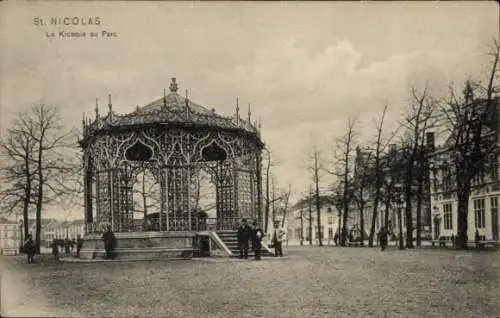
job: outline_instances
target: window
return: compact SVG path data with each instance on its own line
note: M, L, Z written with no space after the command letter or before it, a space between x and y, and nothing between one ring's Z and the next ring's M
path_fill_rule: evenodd
M474 203L475 220L475 224L476 228L484 228L485 226L485 200L483 199L475 199L473 205Z
M452 177L451 170L449 167L445 167L444 169L443 167L443 191L448 191L452 190L453 185L452 181Z
M329 225L333 224L333 216L328 216L328 223Z
M301 234L301 228L299 227L298 226L295 230L295 237L300 238L298 239L302 239Z
M332 239L334 235L333 234L333 228L328 228L328 236L331 240Z
M443 213L444 229L447 230L453 230L452 213L452 204L450 203L445 203L447 204L443 204Z

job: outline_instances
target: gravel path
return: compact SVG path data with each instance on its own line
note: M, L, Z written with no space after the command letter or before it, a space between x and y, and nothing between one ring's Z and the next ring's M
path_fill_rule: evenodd
M3 259L11 279L5 285L18 287L8 306L22 303L22 291L28 286L33 302L21 310L41 309L37 316L49 312L51 316L122 317L373 317L500 317L500 253L495 252L428 249L399 251L393 248L383 253L376 249L363 248L307 247L289 247L289 256L282 259L265 259L259 262L251 260L201 259L190 261L172 261L85 263L56 263L48 258L40 259L36 265L27 265L24 259L13 257Z

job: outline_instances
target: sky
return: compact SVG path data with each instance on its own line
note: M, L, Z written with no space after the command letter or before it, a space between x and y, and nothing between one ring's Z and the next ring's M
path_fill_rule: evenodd
M234 114L235 100L239 97L241 112L246 113L246 105L250 102L253 119L262 118L262 137L278 164L273 169L277 185L285 188L291 183L294 198L306 191L312 179L307 167L308 154L314 145L319 148L325 165L331 165L335 140L345 132L347 119L356 115L361 140L370 141L375 133L374 122L387 101L389 108L387 135L396 127L408 103L410 87L422 89L427 81L434 94L442 94L450 82L459 83L468 77L482 77L487 58L488 46L499 32L498 5L494 2L245 2L37 2L8 1L0 3L0 131L2 135L19 112L40 101L59 106L67 128L80 125L83 113L90 117L94 114L95 98L99 98L102 110L106 109L107 95L112 94L114 111L126 113L161 97L171 78L176 77L181 92L188 88L190 99L227 116ZM49 216L73 219L83 217L83 211L53 207ZM76 17L77 25L50 25L51 18ZM59 32L86 32L86 37L60 37ZM323 175L323 185L328 187L331 176ZM101 36L103 31L117 35L108 37ZM90 32L99 33L98 37L89 37ZM39 25L42 19L48 25Z

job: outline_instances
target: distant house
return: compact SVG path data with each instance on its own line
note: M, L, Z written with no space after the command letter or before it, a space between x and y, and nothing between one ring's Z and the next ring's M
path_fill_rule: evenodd
M316 208L312 208L312 214L311 223L312 233L310 233L309 224L309 208L299 205L293 208L289 213L285 221L285 227L287 234L288 245L299 245L301 240L305 246L309 243L309 238L311 237L313 245L319 244L319 237L321 236L323 244L333 244L334 233L337 231L338 225L338 212L332 207L325 206L321 208L321 227L318 232Z
M41 246L48 248L52 245L51 244L54 239L65 239L76 240L77 236L80 235L83 237L85 233L85 224L84 220L64 221L59 220L55 219L41 219ZM34 219L30 219L28 222L29 233L35 236L36 230L36 223Z
M22 240L20 227L20 223L1 218L0 217L0 254L4 255L8 253L11 254L17 254L22 243L21 240Z

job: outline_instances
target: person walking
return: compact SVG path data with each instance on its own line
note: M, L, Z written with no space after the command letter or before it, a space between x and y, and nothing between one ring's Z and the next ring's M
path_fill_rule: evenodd
M257 260L261 260L261 254L262 244L263 232L261 228L258 225L257 221L253 221L252 236L252 247L255 254L255 259Z
M34 243L32 238L32 234L28 234L27 239L24 243L23 248L24 252L27 256L28 262L28 264L34 263L34 256L36 252L36 248L35 243Z
M246 219L243 219L239 227L238 228L237 237L238 235L238 245L240 254L240 258L243 258L248 259L249 240L250 238L251 230L248 224Z
M279 220L274 223L274 228L272 240L272 243L275 249L275 257L279 257L277 256L283 257L282 242L284 238L285 233L281 228L279 224Z

